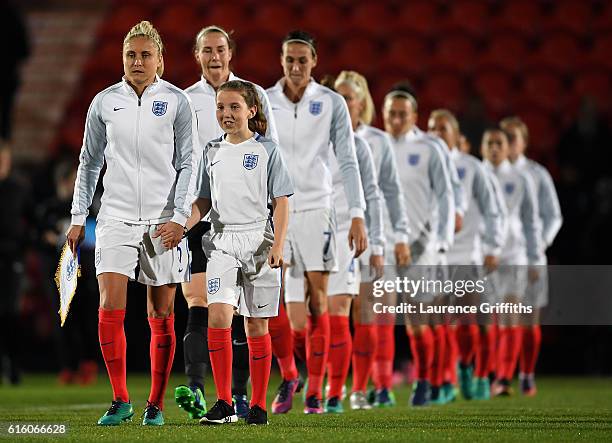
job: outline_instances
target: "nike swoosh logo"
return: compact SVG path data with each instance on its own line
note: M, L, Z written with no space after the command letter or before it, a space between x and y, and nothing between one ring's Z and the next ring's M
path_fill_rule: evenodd
M164 345L162 344L158 344L157 347L159 349L170 348L171 346L171 344Z
M270 355L268 354L265 355L261 357L257 357L253 356L253 360L259 360L267 358Z
M346 345L346 342L341 342L343 343L335 344L330 344L330 348L338 348L342 347Z
M220 348L214 349L209 349L209 352L216 352L224 349L224 347Z
M101 346L105 346L113 343L113 341L108 341L110 342L102 343L101 342Z
M123 107L115 107L114 106L113 111L117 111L119 110L126 109Z
M258 308L261 309L269 305L269 303L267 304L261 305L257 305Z
M246 342L241 342L236 340L232 340L232 344L236 346L240 346L245 345L248 343Z
M210 165L211 167L220 162L220 160L217 161L210 164L212 165Z

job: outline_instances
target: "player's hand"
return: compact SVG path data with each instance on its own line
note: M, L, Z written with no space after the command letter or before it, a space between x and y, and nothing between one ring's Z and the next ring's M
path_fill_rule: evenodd
M275 245L273 245L270 250L268 257L268 264L272 269L276 268L280 268L283 264L282 247Z
M528 270L528 279L529 283L533 284L534 283L539 279L539 272L538 268L534 266L530 266Z
M74 257L76 257L77 253L77 248L78 246L84 238L85 234L85 227L78 225L71 225L66 234L67 241L70 248Z
M455 216L455 233L459 232L462 228L463 224L463 216L458 213L456 213Z
M368 242L363 218L356 217L352 219L351 226L349 232L348 240L350 249L354 251L354 257L357 258L367 249Z
M487 273L491 273L498 269L499 263L498 257L491 255L486 255L484 258L484 266L487 272Z
M157 227L157 230L153 233L152 237L156 238L161 236L163 246L167 249L171 249L177 246L180 242L183 236L184 231L184 227L178 223L171 221L169 221Z
M411 256L411 252L408 243L399 242L401 243L396 243L394 252L397 266L406 266L410 265L412 260Z
M374 270L374 276L375 280L378 280L382 278L384 274L384 257L381 255L371 255L370 258L370 265L373 272Z

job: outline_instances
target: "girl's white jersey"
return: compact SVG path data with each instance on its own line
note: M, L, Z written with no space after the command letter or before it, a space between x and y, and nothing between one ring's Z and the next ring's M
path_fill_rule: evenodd
M538 214L538 204L534 184L527 173L515 167L507 159L497 167L485 159L484 164L486 169L493 172L499 182L507 212L507 235L500 257L500 265L533 265L541 263L542 257L541 224Z
M542 252L543 259L546 260L544 250L552 244L563 222L560 205L553 181L548 171L540 164L521 155L513 165L518 168L527 172L532 179L535 186L539 211L539 215L542 225L542 246L544 249Z
M378 179L370 147L365 139L355 133L355 142L356 152L366 204L365 218L372 254L377 255L382 255L384 250L384 243L382 205L382 197L378 185ZM350 210L344 189L342 185L342 176L334 156L331 159L333 174L334 198L334 206L336 217L336 224L338 232L348 232L351 224Z
M218 123L216 116L216 91L202 75L200 80L185 90L192 100L195 111L198 121L198 132L201 147L205 147L208 142L225 134ZM262 106L262 110L267 120L268 125L265 136L278 144L278 135L274 118L270 108L269 98L266 92L261 86L254 84L257 93ZM230 73L228 81L237 80L244 80Z
M235 145L226 141L224 136L209 142L205 148L200 168L200 185L199 197L211 199L212 203L210 218L214 231L219 231L227 227L250 229L256 227L264 227L269 217L268 199L293 195L293 188L288 172L277 144L273 141L255 134L255 136L241 143Z
M410 231L403 193L398 172L397 164L391 140L388 134L378 128L361 124L357 129L356 134L362 136L367 142L371 150L378 179L378 186L384 197L386 205L383 205L384 232L389 246L398 243L408 243Z
M454 243L447 255L448 263L452 265L482 265L484 255L499 256L504 240L503 217L496 199L496 195L489 175L480 161L472 156L461 152L454 147L450 152L450 156L456 168L458 176L462 183L466 198L467 206L464 216L462 229L455 234Z
M311 80L299 102L294 103L289 100L283 90L286 79L280 79L275 86L267 90L279 133L280 147L292 177L296 193L290 201L290 211L331 208L333 188L330 158L335 153L343 182L351 217L364 217L365 203L356 157L353 135L348 109L343 97L329 89Z
M84 225L93 197L100 172L105 162L107 167L103 180L104 190L101 207L98 215L98 219L112 219L137 224L157 224L171 220L183 226L191 213L191 205L195 197L198 163L201 157L201 149L198 142L196 118L188 95L175 86L157 77L145 90L140 98L125 80L106 89L95 96L88 111L74 192L71 212L73 225Z
M434 242L435 251L448 250L453 241L455 207L452 187L449 174L442 153L431 137L421 132L410 131L401 137L392 139L397 160L398 170L403 191L411 234L411 242L418 240L425 248L430 242Z

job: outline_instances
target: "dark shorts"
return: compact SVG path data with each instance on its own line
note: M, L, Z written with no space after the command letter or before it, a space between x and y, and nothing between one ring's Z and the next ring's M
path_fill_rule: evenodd
M187 236L189 249L192 255L191 274L203 273L206 272L207 266L207 259L202 248L202 236L211 229L211 223L201 221L189 231Z

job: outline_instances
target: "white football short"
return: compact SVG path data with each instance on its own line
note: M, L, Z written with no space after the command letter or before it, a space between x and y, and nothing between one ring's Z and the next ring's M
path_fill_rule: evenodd
M537 266L538 276L537 280L533 282L528 281L526 290L525 303L536 308L542 308L548 305L548 274L546 266Z
M157 286L186 282L190 280L190 253L186 238L183 238L177 247L168 250L163 247L161 237L153 238L153 234L159 225L133 224L111 219L97 220L96 231L95 259L96 275L109 272L119 273L146 285ZM138 265L139 272L136 278L136 271Z
M354 254L350 249L348 243L348 232L340 232L337 237L337 247L339 270L329 274L328 289L328 296L344 295L348 294L355 295L359 293L360 275L360 269L359 260L354 258ZM303 274L299 275L295 275L291 272L287 272L285 276L285 302L305 302L305 278Z
M268 263L269 252L274 240L274 235L269 224L265 223L247 227L218 229L205 234L202 241L204 251L208 258L207 273L207 288L208 304L225 303L234 306L239 314L248 317L268 318L277 316L280 302L280 269L271 269Z
M521 265L500 265L496 271L488 275L487 284L488 282L488 297L491 302L504 302L508 296L513 296L520 300L523 300L526 292L528 279L527 266Z
M287 234L283 256L285 261L291 268L291 274L299 277L305 271L328 271L333 272L337 270L336 247L336 227L334 211L327 208L302 211L290 212Z

